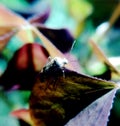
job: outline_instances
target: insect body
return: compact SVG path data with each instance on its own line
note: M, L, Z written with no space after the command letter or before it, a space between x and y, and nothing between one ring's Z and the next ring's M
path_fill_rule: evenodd
M44 66L41 72L42 76L41 78L44 80L51 77L52 75L54 78L54 80L60 75L62 74L64 78L65 76L64 71L64 67L68 62L68 60L64 58L63 59L59 57L57 57L53 58L49 57L49 61L45 66L45 68Z
M42 72L47 72L51 69L53 68L53 69L57 67L58 68L63 68L65 65L66 64L68 63L67 59L63 58L65 59L63 59L59 57L57 57L53 58L49 57L49 61L42 70Z

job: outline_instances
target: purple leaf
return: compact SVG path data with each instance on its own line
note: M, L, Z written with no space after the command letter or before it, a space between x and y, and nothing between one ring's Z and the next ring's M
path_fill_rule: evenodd
M46 10L44 12L38 13L32 16L29 20L29 22L33 24L36 23L44 23L48 18L50 14L50 7L46 8Z
M72 54L68 52L69 53L66 53L64 54L67 59L68 59L69 63L71 63L71 64L73 68L76 72L80 73L80 71L82 71L80 64L77 58Z
M70 51L70 49L71 49L74 42L74 38L70 32L69 30L62 28L64 29L52 29L45 27L42 25L36 24L36 25L40 31L41 32L56 46L60 51L64 53Z
M40 125L51 126L61 126L65 125L68 121L74 117L81 111L89 105L98 98L102 96L111 90L119 86L115 84L115 83L111 81L107 81L100 79L81 74L71 70L67 69L64 67L65 63L65 60L56 60L61 57L56 57L52 59L50 59L50 60L43 68L41 72L38 75L35 81L32 92L30 98L30 113L33 121L36 126ZM108 105L112 103L110 102L111 103L106 102L107 107L109 107ZM112 98L111 95L110 98Z
M82 111L74 118L69 121L65 126L106 126L108 121L108 118L110 114L110 111L112 107L113 100L115 96L115 94L117 90L117 88L116 88L112 90L106 94L95 101Z

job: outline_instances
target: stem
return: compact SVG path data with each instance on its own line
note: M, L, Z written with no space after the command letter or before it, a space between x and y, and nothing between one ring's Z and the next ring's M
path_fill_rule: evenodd
M120 2L119 2L112 15L110 19L109 20L110 27L114 26L113 25L120 15Z

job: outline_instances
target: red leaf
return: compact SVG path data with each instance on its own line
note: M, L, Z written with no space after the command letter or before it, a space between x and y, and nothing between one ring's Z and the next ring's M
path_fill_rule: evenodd
M4 88L5 89L11 89L14 85L18 84L20 85L20 89L24 89L28 90L32 88L34 79L35 79L36 75L43 67L46 62L47 62L49 54L48 53L44 47L39 44L35 43L28 43L21 47L20 49L16 51L13 57L9 62L6 70L0 78L0 83Z

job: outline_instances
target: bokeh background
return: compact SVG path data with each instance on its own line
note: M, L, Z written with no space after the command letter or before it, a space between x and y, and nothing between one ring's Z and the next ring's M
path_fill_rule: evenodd
M52 41L54 45L58 48L65 54L69 53L73 55L77 59L80 68L80 72L91 75L95 75L102 74L108 70L105 64L95 57L94 52L93 52L89 43L90 39L94 40L114 66L119 70L120 66L120 4L119 0L59 0L61 1L55 0L0 0L0 8L4 7L13 13L17 16L22 18L34 25L34 24L38 25L43 33L47 33L47 37ZM0 20L0 76L2 77L9 66L9 70L8 74L12 74L8 79L6 75L4 79L7 83L11 82L9 80L16 80L17 76L22 76L23 73L15 75L13 74L16 68L14 63L17 63L17 59L24 56L25 60L29 61L27 68L31 68L30 62L34 62L32 60L40 60L36 55L41 52L38 51L34 53L35 57L31 59L31 55L26 56L26 51L24 51L27 47L24 48L20 53L20 55L17 55L16 52L27 44L30 43L34 43L41 44L42 42L39 38L33 35L31 30L25 30L25 38L16 35L14 30L9 32L9 30L5 31L3 27L13 27L13 24L22 25L13 15L12 21L10 18L4 11L4 9L1 9ZM16 90L10 89L6 91L3 90L4 86L8 87L9 84L3 85L3 82L0 87L0 126L18 126L29 125L22 120L14 117L10 114L12 111L24 108L25 109L29 109L29 98L31 90ZM115 116L119 121L120 117L120 94L118 91L112 112L113 114L111 117ZM26 84L30 79L28 73L25 73L24 79ZM119 82L119 75L117 78L113 76L112 79ZM16 87L19 81L13 81ZM45 64L43 64L39 68L40 71ZM75 42L72 48L69 47L74 42ZM13 65L9 65L9 63L12 60ZM35 48L35 51L38 47L38 44ZM37 69L38 68L39 64L36 64ZM74 63L74 60L69 61ZM22 62L18 67L21 67ZM27 87L29 89L29 82ZM14 57L16 53L16 59ZM20 81L21 83L24 81ZM108 125L112 125L112 123Z

